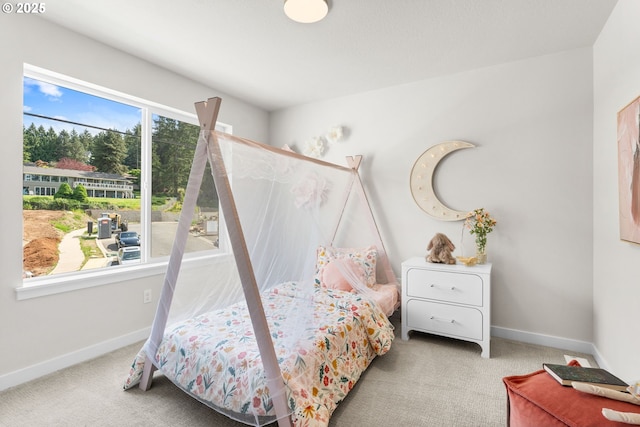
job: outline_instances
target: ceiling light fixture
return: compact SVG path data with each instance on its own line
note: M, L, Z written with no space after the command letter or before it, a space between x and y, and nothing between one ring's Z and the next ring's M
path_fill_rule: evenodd
M284 12L289 18L297 22L304 23L313 23L321 20L328 14L328 7L327 0L284 0Z

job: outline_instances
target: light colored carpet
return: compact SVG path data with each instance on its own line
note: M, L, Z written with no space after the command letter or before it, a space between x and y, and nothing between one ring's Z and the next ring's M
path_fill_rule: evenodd
M407 342L400 339L399 316L394 315L392 319L397 328L396 337L391 350L384 356L376 358L332 416L330 426L340 427L377 426L506 426L506 391L501 379L505 376L525 374L540 369L543 362L564 363L566 351L496 338L492 338L490 359L481 358L479 345L425 334L413 333ZM118 350L96 359L55 373L0 393L0 427L79 426L202 426L239 427L244 425L227 418L188 396L157 373L151 390L144 392L137 388L127 391L122 391L122 383L135 356L141 347L141 342ZM595 367L595 360L589 355L570 353L575 356L584 357Z

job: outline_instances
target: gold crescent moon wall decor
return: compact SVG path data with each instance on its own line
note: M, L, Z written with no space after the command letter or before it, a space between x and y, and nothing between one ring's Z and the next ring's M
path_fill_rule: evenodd
M442 203L436 196L433 186L433 178L435 170L438 164L444 157L452 152L462 149L476 147L472 144L464 141L446 141L431 147L420 156L415 163L412 169L410 179L410 187L413 198L419 207L428 214L437 219L447 221L455 221L465 219L467 212L459 211L451 209Z

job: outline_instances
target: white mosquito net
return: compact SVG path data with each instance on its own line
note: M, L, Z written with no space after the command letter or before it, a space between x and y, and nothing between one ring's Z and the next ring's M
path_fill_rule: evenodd
M206 103L200 103L198 111L202 129L198 143L176 237L151 335L139 355L148 360L133 362L148 370L157 368L179 387L214 409L243 423L261 425L278 420L279 425L288 425L297 407L292 401L290 384L305 373L304 369L281 368L292 350L304 354L301 344L325 323L319 324L320 311L333 311L337 307L332 301L327 309L318 305L318 289L327 286L336 294L348 292L370 302L371 306L388 316L397 308L398 285L392 272L357 172L358 159L352 159L352 167L342 167L244 139L209 130L216 117L204 117ZM206 162L210 162L228 236L221 236L221 254L207 261L205 267L181 268L184 246ZM146 378L137 373L127 380L126 389ZM309 364L300 357L296 364ZM218 373L226 375L222 385Z

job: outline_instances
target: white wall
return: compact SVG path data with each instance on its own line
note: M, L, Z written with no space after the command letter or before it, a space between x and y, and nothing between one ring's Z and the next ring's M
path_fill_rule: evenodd
M302 106L272 113L270 142L275 145L288 144L301 151L305 141L326 131L331 125L342 124L351 132L344 142L330 148L324 159L343 164L345 155L363 154L361 173L396 274L400 274L402 261L412 256L424 255L429 241L436 232L446 233L460 249L462 222L439 222L421 211L414 202L409 190L409 175L414 162L427 148L446 140L460 139L476 144L477 148L457 151L440 163L436 185L440 198L452 208L465 211L486 207L498 221L495 231L488 236L489 259L494 264L492 298L494 331L508 337L510 330L523 331L546 338L561 337L588 351L593 338L592 295L592 52L587 48L507 64ZM465 230L464 256L474 254L473 241Z
M232 125L237 134L256 140L265 140L268 136L268 114L264 111L140 60L32 16L1 14L0 19L0 55L2 59L0 70L0 156L2 163L0 174L3 187L0 228L1 244L0 270L3 276L0 285L0 389L64 365L68 362L96 355L141 338L153 320L154 304L142 304L143 289L152 288L155 298L159 295L162 276L133 280L45 297L16 301L15 288L21 286L22 251L21 246L22 203L20 191L22 170L22 85L23 63L27 63L172 107L195 113L193 103L214 96L221 96L223 101L219 120Z
M637 313L640 301L640 245L620 241L618 207L617 112L640 95L640 26L640 2L632 0L620 0L616 6L594 46L594 238L594 342L603 358L626 380L640 380L640 365L637 360L640 353L640 326Z
M438 231L448 234L460 250L461 222L440 222L429 217L414 204L408 189L410 171L416 158L427 148L444 140L461 139L477 144L477 149L459 151L446 158L438 169L436 187L443 201L456 210L486 207L499 220L495 232L489 235L489 258L494 264L492 303L494 332L508 336L510 332L574 343L577 348L594 341L603 361L626 380L640 378L637 365L638 327L631 322L639 298L637 261L640 247L619 241L617 215L617 162L615 116L619 109L640 94L640 61L638 57L640 5L633 0L620 0L594 49L580 49L274 112L270 118L263 111L34 17L0 15L0 51L2 55L0 111L0 157L5 160L2 175L4 188L20 188L22 67L23 61L188 111L195 101L217 95L224 97L220 120L233 125L235 134L279 145L287 143L300 150L304 141L325 132L330 126L341 124L350 129L346 140L328 151L325 159L344 164L344 155L363 154L362 176L396 274L400 274L400 263L409 256L423 255L429 239ZM21 238L20 194L8 190L2 193L5 207L0 224L2 243L0 298L0 388L23 374L65 363L75 351L80 357L110 349L150 326L152 306L139 304L143 288L159 289L160 276L17 302L14 289L21 284L21 252L15 250ZM474 243L465 230L464 255L472 255Z

